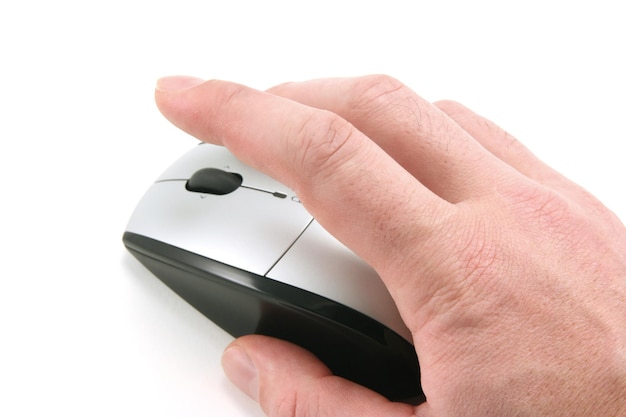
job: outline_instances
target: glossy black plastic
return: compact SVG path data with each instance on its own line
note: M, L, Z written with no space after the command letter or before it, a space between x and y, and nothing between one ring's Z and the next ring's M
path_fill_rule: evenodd
M215 168L206 168L196 171L189 179L186 185L186 189L190 191L220 195L231 193L241 186L243 179L240 174L228 172Z
M250 334L260 334L280 338L302 346L316 355L337 375L344 377L376 391L390 399L415 404L425 401L420 383L419 367L413 346L397 334L368 316L328 299L277 281L238 269L144 236L126 232L123 238L125 245L132 254L161 280L204 315L235 337Z

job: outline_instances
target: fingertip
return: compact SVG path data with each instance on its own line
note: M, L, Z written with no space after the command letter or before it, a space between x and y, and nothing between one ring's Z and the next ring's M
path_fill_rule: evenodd
M230 381L244 393L256 401L258 401L259 395L259 383L258 372L253 362L243 348L235 344L231 344L224 352L222 359L222 366L226 375Z
M210 81L195 77L178 75L163 77L157 80L154 92L154 98L156 106L163 116L175 126L195 137L203 141L210 141L210 132L206 128L206 124L210 117L204 110L204 106L207 100L205 90Z
M382 396L364 387L342 378L333 375L327 367L314 355L298 346L282 340L258 335L250 335L239 338L226 348L222 360L224 370L229 379L246 394L258 402L263 410L269 415L280 415L287 410L299 410L305 415L359 415L363 416L384 415L409 416L413 415L413 407L408 404L391 402Z
M327 367L316 357L302 348L285 341L261 335L247 335L239 338L232 342L224 351L221 362L225 373L229 380L238 388L257 402L261 402L261 390L265 393L263 398L273 398L294 387L296 381L318 378L331 375Z
M257 369L260 374L267 374L272 376L276 365L280 365L286 368L298 368L309 374L316 376L331 375L330 371L315 355L299 346L283 340L261 335L249 335L240 337L234 341L226 348L222 359L223 363L227 354L226 362L232 359L230 355L234 353L233 357L243 352Z

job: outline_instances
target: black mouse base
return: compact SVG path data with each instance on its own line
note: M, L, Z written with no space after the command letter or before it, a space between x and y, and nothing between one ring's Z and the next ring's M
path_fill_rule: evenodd
M377 392L391 400L417 404L426 401L421 389L419 367L413 346L397 334L378 322L361 313L323 297L268 278L234 268L201 256L144 236L126 232L123 238L125 246L139 261L168 286L213 322L235 337L250 334L260 334L283 339L301 346L310 351L326 364L334 374L356 382Z

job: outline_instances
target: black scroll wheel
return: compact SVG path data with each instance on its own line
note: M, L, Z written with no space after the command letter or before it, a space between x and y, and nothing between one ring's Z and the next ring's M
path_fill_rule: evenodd
M190 191L220 195L228 194L236 190L242 183L242 177L240 174L228 172L217 168L204 168L194 173L187 182L186 189Z

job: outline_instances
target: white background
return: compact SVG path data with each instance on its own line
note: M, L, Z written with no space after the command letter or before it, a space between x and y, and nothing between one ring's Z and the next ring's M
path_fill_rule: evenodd
M0 7L0 214L1 267L0 287L0 416L64 415L69 416L262 416L256 405L229 385L219 366L221 352L231 339L164 287L125 252L121 240L126 221L146 188L173 160L196 144L167 123L153 105L153 87L157 77L172 74L228 79L262 89L284 81L321 77L385 73L395 76L429 100L457 99L508 129L547 162L590 190L624 219L626 215L624 144L626 137L625 22L622 1L378 1L154 1L112 0L106 1L3 1Z

